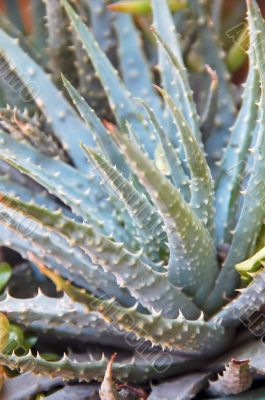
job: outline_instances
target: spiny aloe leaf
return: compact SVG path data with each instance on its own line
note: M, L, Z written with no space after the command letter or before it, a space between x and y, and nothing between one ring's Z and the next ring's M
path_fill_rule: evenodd
M97 110L97 114L100 119L106 118L112 120L113 116L108 103L106 95L95 70L86 52L78 38L76 32L72 32L73 34L74 49L76 56L76 66L79 82L79 91L93 109ZM94 0L92 4L90 0L84 0L75 4L76 8L80 15L83 16L84 21L88 21L94 36L102 49L115 66L117 63L116 47L117 43L114 31L112 14L107 9L105 0Z
M206 9L207 5L205 0L188 0L188 3L193 15L193 19L197 29L197 37L199 38L200 48L204 58L204 63L210 65L216 72L219 78L218 113L215 120L215 128L206 144L206 151L209 156L209 161L214 162L221 159L222 154L220 149L222 149L227 141L229 129L233 125L235 108L234 102L230 88L228 84L229 76L222 51L218 42L216 33L213 25L209 20Z
M136 131L141 133L140 139L144 144L147 151L152 155L154 150L154 144L150 139L150 134L143 124L143 117L136 109L131 96L119 78L117 72L112 65L91 34L88 29L66 0L62 0L66 11L74 28L75 29L97 72L108 97L112 110L121 129L124 131L126 119L134 126Z
M202 149L195 136L192 132L188 124L180 110L176 108L173 101L165 90L159 89L165 101L173 114L174 120L178 129L184 149L187 158L191 176L191 206L193 210L208 229L211 234L213 232L214 216L213 200L214 194L214 186L212 177Z
M74 282L79 275L78 284L82 287L82 281L89 289L98 294L105 290L110 296L114 296L122 302L125 301L125 304L132 304L132 300L126 291L126 294L119 288L112 274L103 271L101 267L93 264L88 256L79 247L72 247L64 237L57 232L51 232L43 225L26 214L21 202L17 208L12 198L5 201L2 197L1 210L2 226L14 230L14 236L5 234L9 236L3 238L4 243L8 245L8 240L13 248L23 255L27 259L29 250L39 257L40 255L46 259L47 265L56 270L64 276L66 276ZM12 209L11 203L15 207Z
M130 182L117 170L116 166L112 166L108 161L95 152L90 148L82 144L81 146L88 157L91 164L95 167L94 172L101 177L100 184L103 186L107 185L111 197L118 199L132 219L126 223L126 229L130 231L130 235L140 244L137 247L143 250L144 254L148 256L150 261L159 262L164 254L168 253L167 247L164 242L166 237L161 218L151 205L147 199L141 188L139 193L135 187L139 188L139 184L134 182L132 177ZM163 255L159 251L163 249ZM125 164L127 169L127 164Z
M185 173L180 159L177 150L173 147L166 134L163 127L157 119L155 112L155 110L151 109L146 103L140 100L141 104L144 106L157 134L158 135L167 161L170 168L170 175L175 186L179 188L185 199L185 200L189 200L190 196L189 183L189 177Z
M99 317L94 313L88 315L84 306L73 302L67 295L57 298L48 297L40 291L35 297L27 299L22 299L14 298L8 294L0 302L0 307L1 313L5 313L11 322L19 324L22 322L27 325L39 320L45 321L47 325L59 325L64 323L75 324L79 327L89 326L91 323L94 328L99 320Z
M180 46L177 33L170 12L168 5L164 2L162 3L157 0L152 0L152 6L154 25L156 29L160 34L161 37L163 37L164 42L168 43L172 50L176 55L179 62L183 63ZM159 43L158 49L159 53L159 66L161 73L161 77L164 89L173 91L172 95L177 94L176 86L178 90L180 87L180 83L177 79L177 85L173 85L172 86L172 81L176 81L176 76L174 76L174 72L165 51L164 47ZM178 96L175 98L178 99Z
M126 339L123 332L103 321L97 313L87 313L86 308L78 303L74 303L67 295L59 298L54 298L48 297L40 292L35 297L26 299L20 299L14 298L8 295L0 302L0 312L4 313L8 318L10 322L21 325L30 331L39 332L48 330L51 334L68 338L82 340L82 336L87 340L105 345L110 345L122 348L129 348L129 345L136 346L132 338L130 338L130 343L126 343Z
M1 245L6 247L11 248L20 254L24 259L28 259L28 252L31 251L35 257L39 257L42 250L36 246L36 242L34 242L28 238L25 238L25 234L21 234L17 231L12 230L3 224L1 224L0 231ZM60 264L50 255L43 253L42 255L42 259L49 267L54 269L64 277L74 283L80 287L84 287L88 290L96 290L94 282L96 281L93 278L93 287L89 282L89 275L87 272L84 277L78 273L70 271L65 268ZM122 295L123 299L119 298L119 300L121 303L128 304L126 300L128 295ZM112 295L119 297L119 294L116 290ZM64 261L68 264L68 258ZM133 301L128 303L133 304ZM103 283L107 280L105 278Z
M75 323L75 324L68 323L63 321L59 324L55 324L47 325L45 321L37 320L27 324L23 321L16 322L22 327L24 331L28 331L32 334L33 332L37 337L44 334L55 340L61 341L62 340L79 342L87 345L87 343L100 345L101 346L114 347L122 351L125 350L131 352L132 348L137 348L137 340L132 333L128 344L128 333L121 332L120 330L105 323L102 319L98 318L97 326L96 328L88 326L84 327L81 327ZM147 342L145 349L146 351L151 347Z
M95 110L97 110L97 114L100 119L105 118L112 118L112 113L111 113L107 99L101 84L99 80L96 75L93 65L92 65L75 32L71 28L72 36L72 41L73 43L72 48L74 52L75 61L74 63L77 77L69 74L68 78L73 82L78 89L79 94L83 96L90 106ZM88 18L81 14L83 19ZM79 7L78 4L75 6Z
M259 115L259 119L257 122L258 131L253 156L253 164L246 190L244 197L244 201L234 234L230 250L226 260L217 280L214 290L208 300L208 305L209 311L214 311L226 302L224 299L230 297L238 286L239 280L239 275L234 267L235 265L253 254L258 235L260 231L265 214L264 199L264 193L265 189L264 184L265 166L264 162L265 154L265 94L262 90L258 107ZM265 86L264 56L265 48L264 43L261 37L261 33L265 34L265 23L258 9L257 3L254 0L248 3L248 16L251 41L251 50L256 58L256 64L259 74L261 87Z
M92 4L89 0L85 0L89 8L90 14L90 21L92 30L94 35L102 50L107 53L109 52L110 48L115 46L115 40L113 36L113 16L107 9L107 5L105 0L94 0Z
M258 71L255 67L251 56L250 66L250 70L247 82L244 90L241 109L234 125L232 129L230 139L223 158L221 162L219 176L217 180L216 197L216 233L218 243L224 243L229 242L232 236L230 232L235 227L237 211L240 193L242 187L244 176L247 172L247 162L248 150L251 144L255 130L256 123L258 116L258 108L256 104L260 92Z
M31 99L34 100L52 126L54 133L75 163L81 170L87 170L87 164L82 156L80 156L79 141L81 141L88 145L93 146L93 141L86 129L85 126L72 109L62 95L56 88L47 75L18 45L16 40L8 36L4 31L0 30L0 46L2 55L10 65L15 67L15 72L23 83L24 86L30 90Z
M35 222L50 228L48 235L41 231L41 225L37 232L37 227L31 234L31 238L37 242L43 241L50 250L52 255L57 256L64 266L70 268L70 270L84 274L84 278L89 279L90 283L97 282L96 287L100 288L108 293L111 287L111 282L105 276L105 284L100 277L102 271L101 268L91 265L78 253L77 248L72 246L79 246L91 257L94 262L100 265L108 272L114 274L119 284L128 288L136 299L150 310L153 308L157 311L161 310L164 315L172 317L177 316L179 309L190 318L198 317L199 311L187 297L180 290L169 284L165 273L159 273L153 270L141 260L141 255L131 253L124 247L122 243L118 244L96 233L91 226L78 223L72 220L66 218L60 213L52 213L46 210L33 205L20 202L15 199L10 199L2 194L0 214L4 216L4 212L9 215L8 222L10 225L13 219L14 230L16 227L16 219L11 215L15 212L33 218ZM67 238L68 246L59 241L60 238ZM146 285L141 285L143 279ZM78 267L74 266L74 259ZM23 217L20 218L23 224Z
M175 103L183 112L187 119L193 127L193 118L194 116L190 109L191 104L190 102L189 91L186 93L183 83L183 76L180 76L180 71L183 72L184 68L180 45L178 35L176 31L174 22L167 5L157 0L152 0L153 14L153 21L156 31L154 30L158 43L159 68L160 72L162 85L172 97ZM178 149L183 166L183 167L187 169L187 164L184 153L183 148L178 135L176 135L176 128L173 122L170 112L166 108L166 120L164 124L169 138L172 145ZM168 54L168 48L165 47L165 43L168 43L168 47L172 49ZM185 70L184 73L184 79L187 84L187 78Z
M265 273L263 271L252 274L253 280L248 287L244 289L240 289L238 297L227 305L224 309L219 312L213 317L213 321L220 323L225 326L238 326L242 324L248 327L255 335L255 330L254 326L256 322L259 322L258 312L261 310L265 300ZM262 322L262 313L261 315L260 322Z
M142 337L163 348L179 350L188 354L208 354L212 352L222 351L230 338L229 332L225 331L221 326L215 325L204 321L202 317L194 321L186 320L181 313L177 319L169 319L162 317L160 313L157 314L153 313L148 315L139 313L134 307L130 308L125 308L118 305L112 300L106 300L97 298L90 294L76 288L40 263L37 264L40 270L54 282L58 290L63 290L74 300L85 305L90 312L93 311L99 312L107 322L116 324L122 329L133 333L138 337ZM132 328L132 320L134 322Z
M9 132L12 136L18 140L24 141L30 144L35 147L42 152L51 156L54 157L58 156L60 158L64 161L70 163L71 161L64 150L58 142L55 137L42 131L37 123L34 118L30 118L26 112L22 113L17 110L16 108L12 109L9 107L0 110L0 125L4 130Z
M78 91L92 108L97 111L97 116L101 119L113 120L113 114L110 108L107 98L97 75L89 59L78 38L74 38L75 42L74 47L76 55L77 63L77 71L79 75L78 84Z
M151 13L152 9L151 1L149 0L137 0L132 1L122 0L109 5L108 8L112 11L122 12L126 13L135 14L142 14ZM168 3L171 11L175 12L183 9L186 8L187 4L186 0L168 0Z
M212 240L208 232L191 208L183 199L179 191L161 174L150 160L131 142L127 136L115 132L114 137L132 168L138 176L140 183L146 187L154 203L160 212L165 224L166 230L168 237L170 249L169 272L169 278L172 283L183 288L186 293L192 295L196 304L200 305L203 301L213 286L218 269L217 265L215 252Z
M0 262L0 292L2 292L5 288L9 281L12 275L12 270L11 266L7 263L6 262L2 262L1 264Z
M226 367L222 375L218 374L218 379L215 381L209 381L209 386L208 391L211 395L218 396L222 395L224 396L235 395L244 392L250 388L252 384L253 380L252 375L250 369L249 360L238 360L232 359Z
M107 179L107 183L111 186L117 196L123 201L129 212L135 220L139 228L139 234L142 235L147 245L152 243L159 248L165 240L166 236L161 218L160 216L143 193L139 193L132 185L129 181L128 181L98 153L83 145L83 149L89 158L94 164L101 174Z
M181 110L193 134L200 144L201 136L199 125L199 120L195 104L193 98L193 93L190 87L188 79L187 71L185 67L181 56L179 56L176 50L174 52L174 47L171 47L164 37L162 32L160 32L158 27L158 30L153 30L153 32L158 41L158 42L168 58L172 69L173 70L172 75L176 74L175 78L180 86L178 93L174 93L174 91L172 88L168 89L165 85L165 90L169 93L175 106ZM171 81L171 87L174 86Z
M93 292L101 293L104 291L111 296L124 297L115 280L112 274L103 271L101 267L93 264L90 257L79 248L77 246L73 247L66 238L60 235L58 231L53 231L49 230L36 219L32 218L23 211L23 206L21 202L18 208L13 200L1 197L1 207L0 212L3 225L8 227L23 236L27 237L27 255L31 248L38 249L39 254L43 254L44 250L50 255L69 272L83 277L84 281L88 283ZM49 262L50 267L54 269L54 264ZM127 297L129 301L130 296Z
M21 172L29 176L47 189L51 193L58 197L71 208L73 212L80 216L86 221L94 221L95 226L100 230L104 230L107 235L114 234L118 234L117 240L122 240L129 244L134 245L131 236L129 240L128 235L116 219L117 229L114 228L115 220L115 207L107 197L107 192L99 184L94 174L84 175L70 166L55 159L53 159L25 144L19 143L3 132L0 132L0 144L1 152L0 157L9 164L13 166ZM61 184L63 179L64 185Z
M18 368L22 372L27 371L27 366L31 366L30 370L34 374L40 374L44 376L55 377L61 377L66 381L77 379L81 382L88 382L93 380L102 381L105 373L108 361L104 356L101 360L90 359L92 360L85 362L80 362L74 361L65 356L59 361L47 361L39 356L35 357L30 351L27 355L19 357L15 354L9 355L0 354L0 363L7 366L13 370ZM174 357L165 358L166 372L163 372L156 363L155 359L156 355L153 358L150 354L148 361L140 359L141 360L136 361L132 359L125 363L115 362L113 365L113 378L119 382L123 382L128 379L132 382L138 383L143 382L147 382L153 379L161 378L165 375L172 374L180 367L178 364L174 365Z
M114 379L120 381L129 380L137 383L150 381L150 380L185 372L200 366L201 361L182 354L174 355L168 352L163 352L163 364L160 363L161 348L148 350L150 347L148 343L145 343L146 354L142 357L139 353L139 344L135 344L131 337L127 336L127 344L129 340L132 349L136 349L135 357L125 361L122 365L120 362L113 365ZM69 380L69 369L73 380L75 377L83 381L87 381L92 380L94 375L96 380L102 380L104 375L108 360L104 359L96 361L92 356L87 363L88 356L85 354L85 363L80 362L78 368L74 368L74 362L67 363L68 359L63 358L57 366L50 363L46 364L47 370L44 367L44 358L39 363L39 355L36 361L30 352L24 361L29 361L32 366L32 360L38 362L38 369L33 371L35 374L39 372L45 376L54 375ZM23 370L26 371L26 365L21 358L17 357L10 360L5 359L5 362L9 362L12 369L16 369L15 362L19 362L21 368L24 364ZM55 366L62 367L62 376L58 369L57 371ZM81 378L79 372L84 368L84 373ZM141 340L140 350L144 348ZM92 368L96 366L96 371Z
M161 122L163 118L162 113L162 104L153 86L153 79L148 62L142 48L141 38L130 16L121 14L116 16L115 24L119 42L119 46L120 66L123 79L127 87L133 96L142 98L149 106L153 108L157 117Z
M28 202L32 200L34 203L49 209L56 210L58 209L58 204L53 198L49 197L45 191L32 190L32 188L26 187L25 183L21 182L16 182L18 181L12 179L9 174L1 175L0 173L0 191L12 197L18 197L22 200ZM67 209L63 209L66 215L71 215L71 213L67 213Z
M94 140L98 145L101 150L110 161L122 172L127 176L129 175L128 168L123 159L120 153L118 152L117 147L108 133L106 129L94 112L84 99L65 77L63 77L63 81L66 88L80 114L90 129L93 135Z

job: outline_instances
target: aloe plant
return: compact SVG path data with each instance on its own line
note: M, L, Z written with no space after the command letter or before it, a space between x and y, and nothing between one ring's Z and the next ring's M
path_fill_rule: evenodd
M5 292L0 300L1 328L6 334L1 347L0 363L11 370L67 380L103 381L100 393L102 399L121 399L132 390L131 386L174 377L173 381L163 383L150 394L150 400L158 389L166 399L168 388L178 391L178 375L187 372L187 382L191 382L182 398L189 398L208 385L210 393L218 396L241 393L249 389L255 376L265 372L264 358L257 363L257 354L264 354L263 344L250 338L241 343L242 325L258 338L263 337L261 317L264 304L264 273L259 267L265 250L260 250L264 234L263 224L265 215L264 194L265 156L264 152L265 100L264 96L265 74L263 58L265 51L265 25L255 1L248 1L249 51L250 67L238 114L234 116L235 104L221 51L212 34L206 2L193 0L184 4L197 26L199 47L211 79L206 107L201 116L195 103L182 53L181 43L170 8L175 2L134 2L153 11L152 33L157 43L159 78L153 78L151 61L141 46L141 34L128 14L110 14L103 0L74 2L46 0L48 55L39 57L38 39L30 38L36 47L28 46L27 40L15 30L1 23L0 37L1 59L6 70L18 79L21 87L16 97L12 81L2 78L3 97L11 103L0 111L0 219L1 245L16 250L64 293L61 298L50 297L40 292L34 297L21 300ZM20 353L14 346L12 332L6 317L10 322L39 337L46 334L59 344L61 340L73 340L81 345L96 343L102 347L115 346L121 359L113 357L80 361L70 354L52 360L37 353L38 345L28 352ZM228 128L233 125L225 151L220 147L227 141ZM130 361L122 358L124 351L134 356ZM114 28L119 48L114 52ZM241 281L239 271L249 278ZM201 369L199 378L191 374ZM27 104L20 93L27 93Z

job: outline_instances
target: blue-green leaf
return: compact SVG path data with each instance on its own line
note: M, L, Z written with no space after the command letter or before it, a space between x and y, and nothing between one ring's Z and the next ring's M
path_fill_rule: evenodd
M171 47L170 44L174 42L173 37L171 41L167 42L164 37L166 32L157 23L158 27L157 31L153 30L154 34L156 37L161 48L161 52L164 52L169 62L169 67L172 71L173 81L167 83L167 85L163 84L165 89L170 95L175 106L181 110L194 136L200 144L201 139L201 135L198 116L195 104L193 98L193 93L190 87L187 71L182 60L182 56L178 54L179 50L177 43ZM154 3L154 11L157 6L157 0ZM169 35L176 35L174 29ZM162 11L160 2L160 9L156 12Z
M94 139L97 144L101 150L110 161L122 172L127 176L129 175L128 167L125 162L123 158L119 152L113 140L100 120L97 116L93 109L89 106L85 100L71 84L67 79L63 77L63 81L66 88L81 116L87 124L91 131Z
M107 191L102 187L93 173L85 175L74 168L58 160L49 157L28 145L16 141L3 132L0 132L0 158L17 169L24 174L29 176L40 184L45 188L63 201L66 205L70 207L73 213L83 218L83 220L92 222L98 229L108 235L113 234L118 241L122 240L130 246L133 245L132 239L118 221L118 215L122 213L122 207L119 206L119 210L117 209L118 203L113 204L109 198ZM80 148L78 152L83 152Z
M157 312L161 310L162 314L174 318L180 310L190 318L198 317L200 311L183 292L169 283L165 273L159 273L153 270L141 260L141 254L136 254L128 251L122 243L117 243L97 233L90 225L78 223L66 217L61 213L54 213L31 204L27 204L12 198L2 195L0 214L5 224L21 234L28 228L29 234L29 240L41 249L45 248L49 253L71 272L82 275L92 286L94 281L95 288L102 290L109 294L114 291L119 294L119 290L113 281L113 275L115 276L119 285L128 289L137 300L150 311L154 308ZM27 227L30 220L31 225ZM83 252L89 255L88 258Z
M185 199L188 201L190 197L190 191L189 184L190 186L189 177L185 173L177 150L172 145L163 127L158 120L156 116L155 110L151 108L144 102L140 100L141 104L144 106L158 136L162 146L167 161L170 168L170 175L175 186L179 188Z
M0 30L0 47L2 56L6 59L10 66L15 66L14 70L16 74L22 82L20 91L21 97L24 94L23 87L27 87L30 92L30 98L34 100L43 113L53 129L54 133L72 158L78 168L87 171L88 167L84 156L80 154L79 142L81 141L90 146L94 146L93 139L80 119L52 82L48 76L19 46L16 40L8 36L4 31Z
M148 158L131 142L127 136L115 132L114 137L131 167L137 175L141 184L144 185L158 209L164 221L168 237L170 250L169 271L169 278L172 283L179 287L183 288L184 292L194 297L195 303L200 305L207 296L214 284L218 269L215 251L213 242L207 230L200 221L189 205L185 202L179 191L165 178Z
M230 139L219 168L219 177L217 178L216 197L216 234L218 243L227 243L232 239L231 231L235 228L238 204L244 178L247 171L248 159L248 151L255 133L256 122L258 117L258 108L256 102L260 93L258 72L251 61L249 76L245 88L243 96L241 109L236 120L235 124L232 129Z
M195 214L199 217L201 221L208 229L210 233L213 233L214 217L214 209L213 205L214 193L214 186L212 177L202 149L181 111L175 107L174 102L165 90L159 89L164 99L173 115L174 121L181 137L181 141L183 145L191 176L191 206Z
M130 16L125 14L118 14L116 17L115 24L117 28L117 33L119 41L119 53L121 72L126 86L132 94L134 96L143 99L149 106L153 108L159 121L162 121L162 104L153 86L153 79L148 62L144 54L142 47L143 45L139 34Z
M229 74L224 59L223 51L218 41L218 37L215 31L215 27L211 22L207 10L207 6L205 1L195 0L188 0L188 3L193 15L193 20L196 27L197 35L199 42L199 46L203 59L204 63L210 65L211 68L215 70L219 78L218 99L218 112L216 116L214 129L206 144L206 151L209 157L209 161L214 171L216 167L213 163L220 160L222 156L222 150L226 143L228 138L229 129L232 125L234 121L235 107L234 101L229 83Z
M126 130L126 120L131 123L140 139L140 142L144 143L145 148L151 156L154 152L154 144L148 128L146 126L143 115L138 112L130 94L125 87L111 63L99 46L88 29L66 0L62 0L67 13L75 30L88 54L88 55L96 70L106 93L109 99L110 105L119 126L123 131Z
M231 247L223 267L220 273L213 291L207 302L208 311L216 311L221 305L225 303L225 299L230 298L239 284L239 275L234 266L252 255L255 250L256 243L265 215L264 197L265 189L265 184L264 180L265 172L265 94L262 88L258 108L259 118L257 121L257 126L255 142L255 146L253 150L253 163L244 196L243 203L239 218L234 233ZM265 46L263 38L265 34L265 24L255 0L248 1L248 17L250 33L251 54L255 55L255 67L258 70L260 87L265 88L265 79L264 60Z
M144 236L141 238L149 244L153 243L159 245L159 242L163 236L165 237L165 233L163 227L163 223L159 214L143 193L139 193L130 182L125 179L116 169L117 168L111 166L102 156L86 146L81 146L89 158L95 165L104 178L107 178L107 183L113 190L117 197L121 199L138 225L139 229L139 234ZM161 232L159 233L159 227Z

